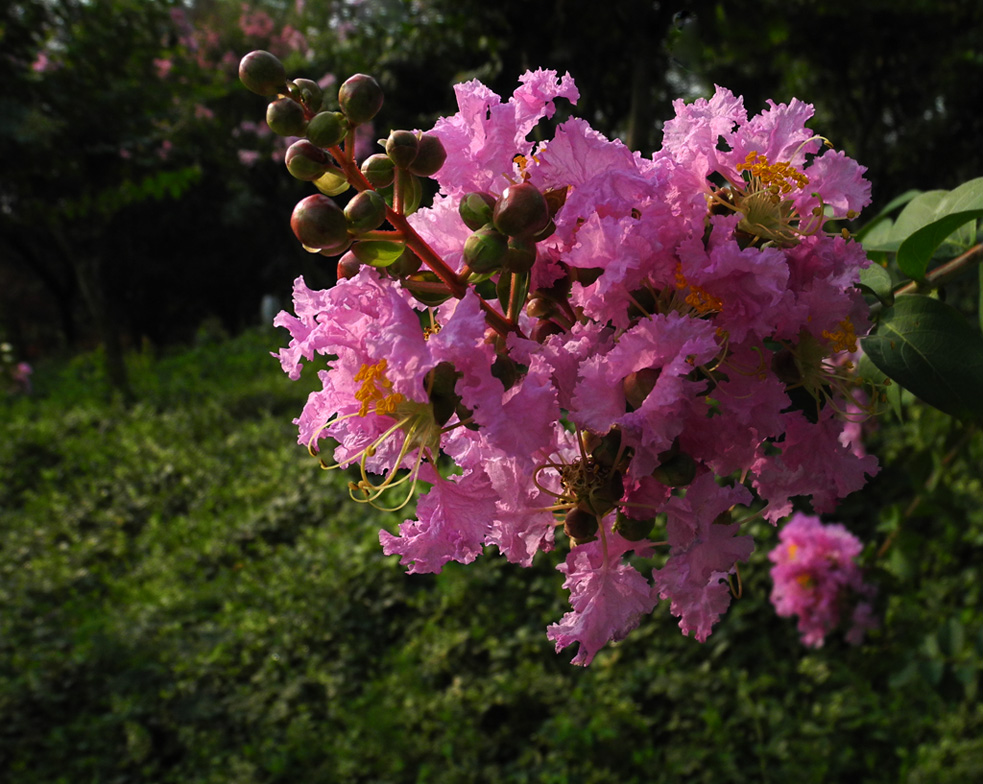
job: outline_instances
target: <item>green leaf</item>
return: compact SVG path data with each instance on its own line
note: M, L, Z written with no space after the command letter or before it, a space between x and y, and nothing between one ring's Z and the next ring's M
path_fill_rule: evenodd
M867 290L883 303L887 305L893 301L892 294L892 280L889 272L883 267L875 263L860 271L860 287Z
M910 235L900 246L897 256L898 265L902 272L914 279L920 279L924 277L928 264L936 250L947 238L965 224L983 217L983 207L978 209L951 213L945 217L926 226Z
M361 263L376 267L386 267L394 263L403 253L405 246L402 242L366 240L355 243L352 247L351 251Z
M875 243L887 236L882 233L886 228L889 232L894 223L889 216L900 207L906 204L922 193L916 189L912 189L893 199L873 218L869 221L854 234L855 238L866 246L868 241Z
M862 341L863 351L881 371L927 403L957 418L983 418L983 336L971 327L955 308L929 297L914 295L898 298L894 305L883 312L875 333Z

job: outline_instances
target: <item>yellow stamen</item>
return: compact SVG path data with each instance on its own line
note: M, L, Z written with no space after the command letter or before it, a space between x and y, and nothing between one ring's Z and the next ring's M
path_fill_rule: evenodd
M794 168L790 162L778 162L770 165L766 156L760 154L756 151L750 151L746 157L745 162L737 165L737 172L749 171L752 178L756 178L764 189L772 190L777 188L776 193L787 194L797 188L804 188L809 182L808 178L801 172Z
M840 351L855 352L857 349L857 338L854 327L849 318L847 318L838 323L840 328L834 331L822 330L821 336L830 341L833 351Z
M355 393L355 397L360 403L359 416L366 417L370 410L381 415L390 415L394 414L398 405L405 400L402 394L389 392L392 388L392 383L386 376L387 360L383 358L373 365L363 364L354 377L354 381L361 381L362 385Z

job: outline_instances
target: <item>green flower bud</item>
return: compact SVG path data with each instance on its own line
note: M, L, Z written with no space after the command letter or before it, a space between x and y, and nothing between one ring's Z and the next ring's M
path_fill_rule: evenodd
M434 417L437 423L442 426L452 417L461 401L461 397L455 391L456 381L464 375L449 362L443 360L428 375L426 381L429 392L429 397L433 407Z
M331 167L331 163L323 150L306 140L298 140L289 147L285 155L285 164L290 174L297 179L305 181L312 181L318 179Z
M550 220L548 207L545 197L535 186L526 181L506 188L495 204L493 218L496 228L501 232L510 236L523 237L534 235L546 228Z
M245 55L240 62L239 69L239 77L244 86L251 91L262 96L272 96L286 91L286 75L284 67L280 60L274 55L266 51L256 50Z
M685 453L669 449L668 455L653 472L652 476L658 481L671 487L680 487L689 485L695 477L697 467L696 462L692 457Z
M272 131L281 136L303 136L306 129L306 121L303 106L290 98L279 98L269 104L266 115L267 123Z
M540 319L549 318L557 312L557 304L551 299L540 297L532 297L529 301L526 307L526 312L531 318Z
M407 169L417 156L419 145L419 137L413 132L406 130L393 130L385 143L386 154L398 168Z
M564 522L564 533L576 544L582 544L595 540L598 527L598 518L593 514L576 507L567 512Z
M419 137L419 145L416 157L409 168L412 173L422 177L429 177L439 171L446 159L446 152L442 143L439 138L430 134L424 133Z
M522 273L531 271L537 256L536 243L520 237L510 237L508 244L508 250L503 261L504 269L514 273Z
M436 307L451 298L452 294L434 273L427 270L407 276L401 280L401 284L416 300L429 307Z
M369 121L378 113L383 103L383 92L379 84L373 77L363 74L356 74L349 78L340 86L338 100L339 106L353 125L359 125Z
M365 159L361 166L361 170L367 181L375 188L383 188L392 184L394 180L395 170L395 165L391 159L385 154L374 154Z
M616 515L616 519L613 527L615 531L624 538L630 541L639 541L649 536L653 529L655 521L654 517L643 519L638 519L627 516L619 510Z
M350 186L344 174L341 170L331 166L328 170L313 182L320 192L327 196L336 196L348 190Z
M291 227L295 235L306 248L317 250L334 249L349 241L346 221L344 213L332 199L320 194L315 194L305 198L296 205L291 216Z
M301 99L310 112L316 112L320 110L323 99L323 92L320 86L312 80L304 78L298 78L293 81Z
M508 238L491 226L486 226L477 230L466 240L463 251L464 260L473 271L479 273L487 273L499 270L508 250Z
M375 229L382 225L386 217L386 203L382 196L374 190L366 190L356 195L349 201L344 210L348 225L349 231L356 234Z
M467 193L461 200L458 209L460 215L466 226L474 232L492 222L495 199L491 194L480 192Z
M396 187L400 189L401 203L401 211L404 216L408 216L414 213L418 208L422 199L423 193L422 185L420 179L406 170L397 178Z
M422 260L410 248L405 248L402 254L393 264L386 268L387 273L397 279L401 279L416 273L422 268Z
M596 437L596 443L591 445L591 456L597 464L608 468L613 467L621 449L622 441L622 435L619 427L615 427L602 437ZM622 451L622 464L624 455Z
M349 128L347 118L341 112L326 111L316 114L307 124L307 138L315 145L322 148L328 148L338 145L347 135Z

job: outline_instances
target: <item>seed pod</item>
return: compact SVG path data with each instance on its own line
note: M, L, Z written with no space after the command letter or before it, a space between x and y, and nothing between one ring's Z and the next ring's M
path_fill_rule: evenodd
M341 109L353 125L363 124L371 120L381 108L384 98L382 89L378 83L373 77L363 74L355 74L344 82L339 89L338 101Z
M473 271L479 273L489 273L499 270L508 250L508 238L490 226L485 226L473 233L465 242L463 253L464 260Z
M504 234L515 237L525 237L533 235L546 228L550 220L547 202L544 196L535 186L528 182L523 182L506 188L495 204L493 218L496 228Z
M393 130L385 143L386 154L396 166L406 170L413 162L417 155L419 147L419 137L411 131L405 130Z
M295 235L305 247L316 250L334 249L348 242L347 224L344 213L332 199L320 194L314 194L303 199L295 206L291 218L291 227Z
M290 98L280 98L271 102L267 108L266 118L268 125L273 132L281 136L303 136L307 126L303 106Z
M594 540L599 526L597 517L591 513L576 507L567 512L564 523L564 533L576 544L582 544Z
M323 92L320 86L312 80L304 78L293 79L293 84L296 87L301 99L310 112L318 112L321 108L323 97Z
M349 231L356 234L375 229L382 225L386 217L386 205L382 196L374 190L366 190L356 195L349 201L344 210L348 225Z
M331 165L327 156L324 151L310 142L302 139L295 142L289 147L285 155L285 164L290 174L297 179L305 181L312 181L317 179L326 172Z
M446 151L439 138L431 134L424 133L420 136L417 154L409 168L412 173L422 177L430 177L439 171L446 159Z
M349 128L347 118L341 112L325 111L317 114L308 122L307 131L307 138L315 145L322 148L337 146L347 135Z
M274 55L264 50L256 50L245 55L240 62L239 69L239 77L244 86L251 91L262 96L272 96L286 91L286 75L283 63Z
M491 194L480 192L473 192L465 195L459 203L458 211L466 226L474 232L492 222L495 199Z
M385 154L374 154L365 159L361 166L361 170L367 181L375 188L385 188L393 183L395 171L395 165L391 159Z

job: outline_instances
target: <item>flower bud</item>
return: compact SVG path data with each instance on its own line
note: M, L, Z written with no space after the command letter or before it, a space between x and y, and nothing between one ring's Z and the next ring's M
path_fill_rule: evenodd
M386 217L386 204L383 198L378 192L371 190L366 190L353 197L345 207L344 213L348 222L348 229L353 233L359 233L375 229L382 225Z
M608 468L614 467L616 459L621 455L623 463L624 452L622 450L622 437L621 430L616 426L602 437L595 437L597 442L592 444L590 455L598 465Z
M449 362L443 360L429 373L426 381L429 391L429 397L433 407L435 420L442 426L451 418L461 401L461 397L455 391L456 381L464 375Z
M323 195L315 194L305 198L296 205L291 216L291 227L295 235L306 248L320 250L337 248L348 241L347 225L344 213L333 200Z
M613 529L626 540L633 541L639 541L649 536L654 526L655 518L638 519L627 516L619 510L617 513Z
M420 302L429 307L435 307L450 299L452 295L448 288L434 273L427 270L407 276L401 280L401 285L408 291Z
M280 98L271 102L267 108L266 118L268 125L273 132L281 136L303 136L306 128L306 121L303 107L291 98Z
M289 147L285 155L285 164L290 174L297 179L305 181L314 181L323 175L331 165L330 161L324 151L310 142L302 139L295 142Z
M473 233L465 242L463 252L464 260L472 271L479 273L488 273L496 271L500 268L508 249L508 238L491 226L485 226Z
M517 273L529 272L533 268L537 255L536 243L520 237L510 237L508 243L508 250L503 261L503 267L510 272Z
M323 99L323 92L320 86L312 80L304 78L293 79L293 83L301 99L310 112L318 112L321 107Z
M373 77L363 74L356 74L349 78L340 86L338 99L339 105L353 126L368 122L378 113L383 103L383 92L379 84Z
M565 330L555 322L548 319L538 319L534 325L530 333L530 339L536 342L543 343L546 339L552 335L561 333Z
M654 470L652 476L658 481L671 487L681 487L689 485L695 477L697 468L696 461L686 453L669 450L670 455Z
M367 181L375 188L383 188L392 184L394 180L395 169L395 165L391 159L385 154L374 154L365 159L361 166L361 170Z
M339 260L337 270L337 279L340 280L354 278L358 273L361 267L361 263L353 253L350 251L344 254Z
M623 391L627 402L632 410L638 409L651 392L659 378L661 370L656 368L644 368L627 375L623 381Z
M262 96L272 96L286 91L286 75L284 67L280 60L274 55L266 51L256 50L245 55L240 62L239 69L239 77L244 86L251 91Z
M474 232L492 222L495 199L491 194L480 192L467 193L461 200L458 209L460 215L466 226Z
M547 202L542 193L531 183L523 182L506 188L496 202L493 213L493 218L496 228L501 232L510 236L530 236L545 229L550 221Z
M386 154L398 168L407 169L416 157L419 147L419 137L411 131L405 130L393 130L385 143Z
M350 185L343 172L332 165L319 177L313 182L320 192L327 196L335 196L345 192L349 189Z
M422 177L430 177L440 170L446 159L446 151L439 137L425 133L420 136L417 154L409 168L412 173Z
M598 527L598 518L593 514L576 507L567 512L564 523L564 533L576 544L582 544L595 540Z
M422 268L422 260L410 248L405 248L401 256L386 269L387 273L396 279L400 279L416 273Z
M412 174L405 170L397 179L395 185L399 192L401 212L404 216L408 216L414 213L418 208L422 200L423 192L421 181L417 176Z
M315 145L322 148L328 148L338 145L347 135L349 128L347 119L341 112L326 111L316 114L307 124L307 138Z

